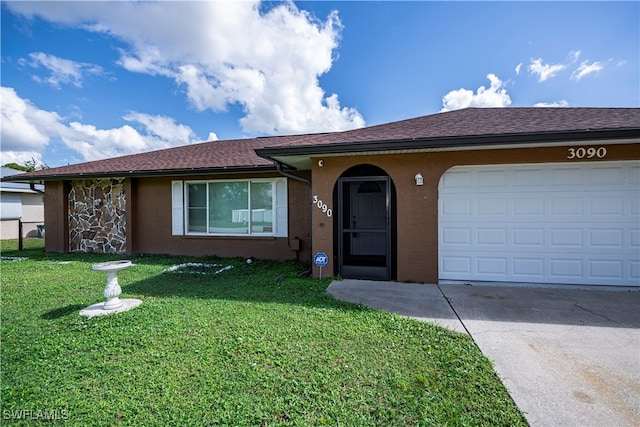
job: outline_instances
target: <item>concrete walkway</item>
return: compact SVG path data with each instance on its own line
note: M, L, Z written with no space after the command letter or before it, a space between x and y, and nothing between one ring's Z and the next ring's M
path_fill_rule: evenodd
M420 320L432 322L459 332L470 334L483 353L494 362L495 370L532 426L640 426L640 289L634 288L504 285L466 285L454 284L428 285L352 280L334 281L327 289L334 297Z

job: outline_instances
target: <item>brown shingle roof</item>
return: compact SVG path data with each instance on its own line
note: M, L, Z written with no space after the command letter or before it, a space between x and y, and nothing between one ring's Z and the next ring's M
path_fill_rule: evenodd
M253 169L257 171L263 169L275 169L272 162L257 155L255 149L262 148L266 145L276 147L293 139L306 139L304 135L213 141L136 154L60 167L44 169L24 174L20 174L20 178L30 178L42 180L63 179L69 177L83 177L141 175L199 172L204 171Z
M636 108L469 108L460 110L440 113L348 131L327 134L314 138L312 145L325 144L344 144L364 142L437 139L477 136L512 135L557 133L581 131L629 129L640 129L640 109ZM306 141L291 140L279 146L299 146Z
M146 175L199 172L223 170L233 171L273 170L273 163L255 153L267 155L293 148L300 149L322 147L329 150L351 144L372 143L382 143L388 149L393 149L394 142L406 142L433 140L436 145L442 140L447 140L447 146L455 146L457 139L467 140L471 137L552 134L561 135L565 133L613 130L637 130L636 136L640 137L640 108L468 108L342 132L215 141L190 145L55 168L51 168L20 175L22 179L42 180L84 176Z

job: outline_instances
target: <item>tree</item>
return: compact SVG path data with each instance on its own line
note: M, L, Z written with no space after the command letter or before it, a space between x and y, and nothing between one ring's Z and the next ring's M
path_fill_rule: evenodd
M25 172L29 172L37 170L46 169L49 167L44 164L37 165L37 161L33 158L27 161L22 165L15 163L8 163L2 166L7 167L12 169L19 170Z

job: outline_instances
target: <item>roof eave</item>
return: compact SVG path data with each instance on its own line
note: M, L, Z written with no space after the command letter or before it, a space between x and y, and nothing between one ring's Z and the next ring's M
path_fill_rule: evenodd
M29 188L22 188L24 189L16 188L4 187L0 187L0 192L12 193L33 194L42 194L42 191L36 191L32 190Z
M133 170L125 171L94 172L80 173L63 173L47 175L27 176L22 178L18 175L10 177L3 178L2 181L12 182L33 183L40 183L48 181L87 179L126 178L176 176L218 175L225 174L242 174L253 173L276 172L276 166L272 165L260 165L233 167L200 168L180 169L164 169L140 171Z
M509 145L551 142L565 142L599 140L606 139L627 139L640 137L640 128L630 128L626 129L587 130L558 132L549 132L518 134L476 135L446 137L422 138L369 141L360 141L356 142L310 145L291 147L267 147L255 150L256 154L264 158L268 158L295 155L346 154L356 152L394 151L437 148L442 149L464 147L475 147Z

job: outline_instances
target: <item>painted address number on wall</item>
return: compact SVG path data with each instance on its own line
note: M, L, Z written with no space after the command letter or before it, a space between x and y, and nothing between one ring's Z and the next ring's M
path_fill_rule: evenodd
M328 207L326 203L323 203L323 201L319 199L317 195L313 195L313 203L320 209L329 217L333 216L332 215L332 210Z
M597 147L599 148L591 147L588 148L580 147L578 148L569 148L567 158L570 159L583 159L585 158L590 159L595 157L600 159L604 158L607 154L607 149L604 147Z

